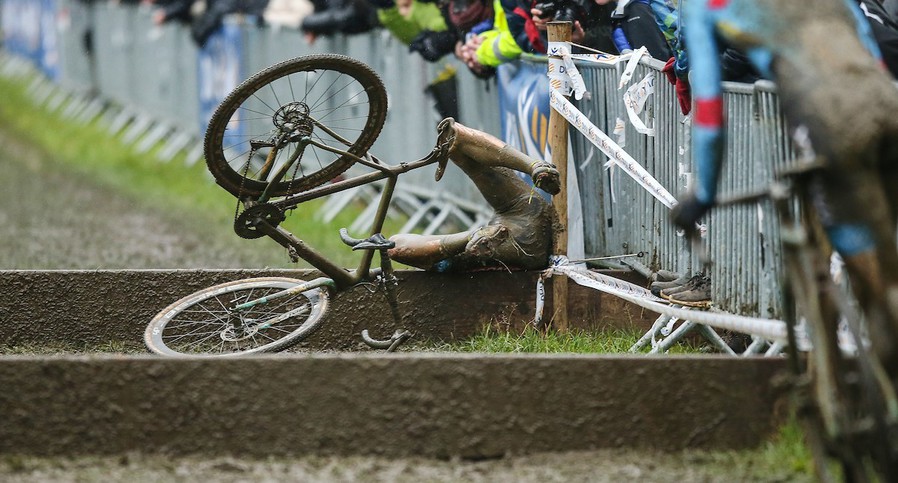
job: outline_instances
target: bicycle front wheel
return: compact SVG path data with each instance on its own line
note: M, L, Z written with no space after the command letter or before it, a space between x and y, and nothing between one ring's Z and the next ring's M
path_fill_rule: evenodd
M239 198L260 196L269 185L269 196L285 196L306 190L330 181L350 167L355 159L351 156L302 142L308 139L360 157L365 155L381 131L386 118L387 94L380 77L365 64L349 57L332 54L299 57L271 66L250 77L229 94L213 114L206 132L204 149L207 165L218 184Z
M249 309L237 310L232 308L239 304L259 299L304 283L302 280L278 277L262 277L224 283L201 290L170 305L152 319L145 331L145 343L151 351L161 355L180 356L222 357L283 350L304 339L320 326L329 304L329 294L324 286L257 304Z

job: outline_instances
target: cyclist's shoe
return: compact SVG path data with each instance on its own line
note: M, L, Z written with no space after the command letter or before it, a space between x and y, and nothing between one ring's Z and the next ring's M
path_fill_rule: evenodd
M711 284L710 277L702 276L696 283L692 284L688 289L679 291L675 293L670 294L667 298L670 302L686 306L697 307L706 307L710 306L711 298Z
M455 141L457 134L455 127L455 121L452 117L447 117L440 122L437 127L438 135L436 145L434 149L438 152L439 158L437 164L437 170L435 174L435 181L440 181L445 171L449 157L449 153Z
M684 275L679 277L672 280L662 281L657 281L653 282L650 286L650 290L653 295L660 297L662 290L670 289L683 286L687 284L690 280L689 276Z
M531 172L531 177L535 186L552 195L558 194L561 189L560 173L552 163L541 161L537 161L532 165Z

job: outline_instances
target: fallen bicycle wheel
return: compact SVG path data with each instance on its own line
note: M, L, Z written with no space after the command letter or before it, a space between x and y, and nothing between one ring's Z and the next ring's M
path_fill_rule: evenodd
M272 181L268 196L286 196L326 183L349 168L356 161L353 156L363 157L379 135L385 121L387 108L387 93L379 76L365 64L349 57L332 54L302 56L271 66L257 73L242 83L226 97L211 118L205 135L204 152L208 168L220 186L239 198L260 196ZM350 154L335 152L303 141L310 140Z
M235 310L236 305L259 299L305 283L301 280L277 277L266 277L240 280L209 287L183 298L167 307L152 319L145 331L145 343L152 352L168 356L192 356L211 357L234 356L283 350L304 339L320 326L329 304L329 292L322 287L256 304L250 308Z

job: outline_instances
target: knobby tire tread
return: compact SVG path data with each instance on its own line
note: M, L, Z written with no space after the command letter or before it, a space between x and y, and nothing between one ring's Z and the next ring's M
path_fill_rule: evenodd
M319 54L299 57L281 62L256 73L236 87L218 107L210 119L204 141L204 152L208 168L218 184L237 197L249 196L256 197L262 195L267 183L252 179L246 179L229 165L222 149L223 136L233 113L254 93L273 81L293 73L317 69L341 72L352 77L364 87L368 96L370 111L362 134L347 151L359 157L365 155L382 130L387 114L387 94L381 78L367 65L353 58L337 54ZM347 170L356 160L344 155L317 171L291 181L279 181L271 192L271 196L287 196L324 184Z

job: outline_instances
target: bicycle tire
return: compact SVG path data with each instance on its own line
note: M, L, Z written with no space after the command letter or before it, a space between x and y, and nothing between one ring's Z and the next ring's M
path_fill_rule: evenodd
M231 357L256 353L280 351L294 345L307 337L320 326L329 305L329 293L324 287L320 287L241 311L238 316L242 322L259 320L258 316L274 317L292 310L300 310L306 304L309 308L298 315L263 328L252 326L249 334L245 333L239 334L230 329L230 319L235 313L225 308L230 304L251 300L305 283L301 280L281 277L261 277L234 281L208 287L185 297L171 304L156 315L147 326L144 336L145 342L150 351L164 356ZM200 316L209 318L203 321Z
M218 184L238 198L260 196L269 184L267 179L276 169L267 173L255 169L264 163L275 139L287 132L309 132L310 137L329 146L336 147L360 157L364 156L381 132L387 114L387 94L380 77L366 64L346 56L334 54L321 54L299 57L276 64L260 71L243 82L229 94L212 115L204 138L204 154L208 168ZM269 196L288 196L326 183L345 171L354 163L355 159L347 155L340 155L309 145L305 149L294 171L271 185ZM284 162L294 151L287 142L278 152L273 164ZM307 119L316 119L320 124L317 129L308 127ZM338 134L343 140L328 133L326 129Z

